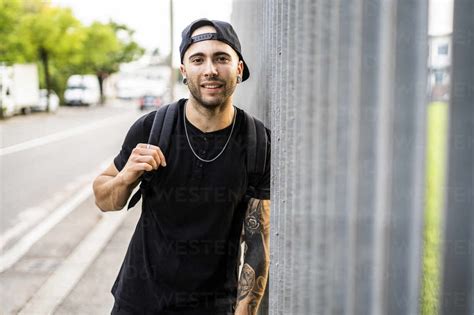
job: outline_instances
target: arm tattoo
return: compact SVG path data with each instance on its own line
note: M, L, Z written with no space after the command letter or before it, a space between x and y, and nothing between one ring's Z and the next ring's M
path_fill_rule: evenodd
M255 283L255 273L253 269L246 263L245 263L242 269L242 271L239 283L238 292L238 300L240 301L246 298L252 289Z
M249 202L244 221L244 239L245 243L244 262L238 285L237 307L241 303L245 303L248 314L255 314L261 299L264 293L267 281L269 264L269 230L270 200L260 200L251 198Z
M260 203L255 206L256 207L250 206L249 208L245 218L245 222L244 226L245 228L245 232L249 234L249 235L253 235L256 233L261 233L262 231L262 222L261 203Z

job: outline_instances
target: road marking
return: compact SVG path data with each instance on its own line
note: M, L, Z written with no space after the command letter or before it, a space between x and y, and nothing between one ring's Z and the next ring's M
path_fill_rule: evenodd
M68 183L62 190L57 192L49 199L37 206L19 212L17 216L17 223L15 225L8 229L0 235L0 251L8 245L11 241L20 236L27 230L45 218L49 214L59 207L59 205L65 202L65 198L70 198L71 195L82 187L84 187L92 182L94 178L108 166L113 159L113 155L106 160L96 169L88 174L79 176L73 181Z
M84 201L92 195L91 179L86 185L67 202L55 210L39 224L23 237L9 249L0 255L0 273L9 268L25 255L31 247L65 217ZM4 246L9 240L25 231L32 226L30 221L22 224L18 227L14 227L10 232L1 236L0 241L0 245ZM109 157L108 159L101 163L96 172L97 174L108 166L113 157Z
M86 237L64 261L61 265L48 279L22 309L18 314L28 315L31 314L52 314L54 311L69 294L79 281L92 263L100 253L114 233L123 221L126 215L125 211L103 214L100 220L93 229Z
M0 273L9 268L19 260L23 256L27 253L34 243L42 237L48 232L65 217L89 197L92 193L92 186L89 184L73 197L70 201L59 208L20 240L10 249L0 256Z
M18 216L20 219L20 223L16 224L11 228L4 232L0 237L0 250L2 250L9 242L17 237L47 215L46 209L42 207L33 207L28 209L21 212Z
M17 144L9 146L4 148L0 148L0 156L4 156L10 154L15 153L29 149L45 145L50 143L55 142L83 133L115 123L122 121L120 120L130 119L131 115L128 113L107 118L90 124L59 132L46 136L27 141Z

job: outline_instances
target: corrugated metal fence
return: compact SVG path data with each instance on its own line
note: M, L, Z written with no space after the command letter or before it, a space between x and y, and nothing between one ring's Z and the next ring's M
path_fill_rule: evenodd
M441 301L443 315L474 315L474 0L456 0L454 8L453 51L453 67L450 110L449 157L447 192L447 201L445 209L444 258L443 293Z
M272 129L272 183L271 258L269 302L262 308L272 314L417 314L419 310L424 196L425 121L427 70L427 24L428 0L234 0L232 21L242 41L244 55L251 71L251 79L239 87L236 103L261 117ZM449 180L456 181L457 174L467 169L463 183L468 201L459 205L459 215L470 218L467 222L453 221L465 227L467 233L461 234L472 248L472 214L467 215L466 209L472 212L473 141L465 147L468 155L459 161L468 165L453 170ZM459 132L472 136L473 106L471 93L469 107L460 100L459 111L469 117ZM472 260L469 266L460 264L467 273L465 283L471 290L464 294L472 294ZM473 32L460 27L457 32L463 32L472 56ZM469 9L469 1L458 1L457 12ZM464 18L472 20L472 9ZM448 267L446 272L448 284L451 275ZM472 70L469 78L472 87Z

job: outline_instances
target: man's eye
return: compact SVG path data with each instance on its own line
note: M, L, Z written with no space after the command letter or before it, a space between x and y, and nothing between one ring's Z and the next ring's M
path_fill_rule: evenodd
M218 62L222 62L220 63L227 62L229 60L228 57L224 56L221 56L217 58Z
M201 63L202 62L202 58L195 58L190 61L193 63Z

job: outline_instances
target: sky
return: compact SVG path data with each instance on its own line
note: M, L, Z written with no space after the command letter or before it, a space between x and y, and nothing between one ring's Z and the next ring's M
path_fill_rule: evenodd
M108 22L111 19L117 22L125 24L136 31L134 38L140 45L148 50L159 48L160 52L165 55L169 53L170 45L169 33L170 28L169 9L170 0L56 0L51 0L51 3L58 6L71 8L75 16L83 23L87 25L94 21ZM190 22L203 17L213 19L230 21L232 8L232 0L173 0L174 22L174 58L178 64L180 59L177 54L178 49L181 39L181 32Z
M453 16L453 0L430 0L429 11L429 35L444 35L448 34L452 32Z

